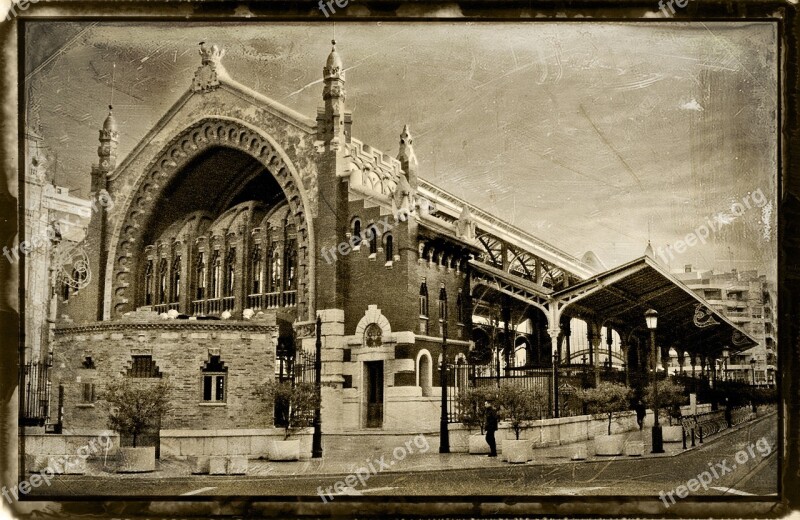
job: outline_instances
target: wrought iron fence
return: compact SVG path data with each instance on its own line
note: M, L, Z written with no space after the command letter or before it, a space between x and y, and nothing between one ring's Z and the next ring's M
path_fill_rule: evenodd
M447 407L448 422L453 423L459 422L461 415L459 399L460 394L469 388L498 387L502 385L518 385L528 389L538 389L546 393L549 397L549 404L548 409L552 409L553 398L552 383L552 370L541 368L509 371L505 373L498 373L496 364L479 365L462 363L447 365L448 374ZM549 416L553 415L551 410Z
M48 376L50 364L39 362L28 362L23 367L23 404L22 417L23 425L34 426L43 426L49 417L49 405L51 388Z
M695 435L702 443L703 440L724 430L745 422L753 418L755 414L750 406L741 406L728 409L715 410L691 416L683 417L681 422L687 437L691 437L693 430Z
M316 357L316 353L312 351L298 350L296 357L292 365L292 375L294 383L316 383L316 371L315 367Z

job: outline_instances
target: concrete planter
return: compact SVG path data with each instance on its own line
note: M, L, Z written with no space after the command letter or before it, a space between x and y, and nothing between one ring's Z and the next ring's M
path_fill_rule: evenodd
M455 429L451 427L449 430L450 442L450 449L451 453L465 453L469 452L469 439L471 431L467 429Z
M510 463L525 463L532 460L531 440L504 440L503 445L503 451L505 460Z
M122 473L150 472L155 471L155 447L122 447L118 448L117 453L118 463L117 472Z
M274 461L297 461L300 457L300 440L274 440L271 445L269 452L269 460Z
M588 457L588 452L586 444L579 444L574 447L572 457L571 455L571 460L586 460Z
M478 433L469 435L469 454L480 455L487 455L491 452L488 444L485 439L485 435Z
M679 425L675 426L662 426L662 430L663 442L682 442L683 439L682 436L683 427Z
M642 456L644 453L644 441L630 441L625 444L625 455L634 457L635 456Z
M603 435L601 436L595 437L594 441L595 447L595 454L602 456L614 456L623 454L624 442L624 437L620 435Z

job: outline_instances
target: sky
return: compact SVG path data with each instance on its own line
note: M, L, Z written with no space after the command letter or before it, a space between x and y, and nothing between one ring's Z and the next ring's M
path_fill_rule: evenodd
M591 249L608 268L641 256L649 238L659 258L673 270L688 264L702 270L756 269L775 280L777 197L777 28L771 23L616 23L538 22L516 23L428 22L339 22L334 32L347 74L347 108L353 112L353 137L395 156L403 124L411 125L420 176L578 257ZM330 23L160 24L30 22L26 36L25 84L29 121L39 123L53 181L88 195L91 165L97 161L98 131L112 101L120 130L119 162L187 89L200 62L197 43L204 40L226 49L223 65L234 79L313 119L322 100L322 71L335 28ZM707 238L677 253L676 243L690 233L703 234L702 226L709 230Z

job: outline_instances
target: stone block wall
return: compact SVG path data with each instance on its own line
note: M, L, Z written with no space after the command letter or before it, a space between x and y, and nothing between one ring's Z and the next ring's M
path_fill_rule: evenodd
M189 457L208 456L244 456L250 459L268 459L272 442L283 440L285 432L281 429L271 428L262 429L239 429L195 430L162 430L160 437L160 451L162 459L179 459L184 460ZM311 458L312 436L312 430L308 428L292 435L289 439L299 439L301 459Z
M64 385L64 431L79 429L103 429L107 427L107 405L101 400L106 383L116 378L125 377L132 363L132 355L151 355L164 381L168 381L171 387L171 409L161 425L162 429L183 428L194 429L245 428L264 428L273 426L271 410L256 393L257 386L274 376L274 338L277 334L277 327L267 322L164 320L145 322L101 322L86 326L62 326L56 329L54 351L53 385L55 394L59 385ZM219 355L227 370L225 399L223 403L203 402L203 367L211 355ZM96 401L87 403L83 387L84 383L93 383ZM84 362L89 356L95 368L84 368ZM135 378L140 383L149 379Z

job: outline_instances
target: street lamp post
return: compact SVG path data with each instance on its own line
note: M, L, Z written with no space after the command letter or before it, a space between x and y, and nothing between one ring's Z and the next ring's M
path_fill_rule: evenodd
M722 353L724 365L723 380L727 382L728 380L728 368L729 350L727 347L722 350Z
M757 413L757 408L755 392L756 387L755 374L755 368L756 362L755 358L751 358L750 363L751 367L752 381L752 393L751 391L752 396L751 400L752 410L753 413Z
M440 433L440 442L439 453L450 453L449 438L447 407L447 368L446 364L447 360L447 296L443 282L440 287L439 298L440 316L442 340L442 358L440 368L441 398Z
M657 324L658 313L654 309L650 309L645 312L645 318L647 327L650 331L650 339L653 364L653 379L654 409L654 424L652 430L652 453L664 453L662 429L659 423L659 406L658 387L657 364L655 337L655 331Z
M312 458L321 458L323 454L322 442L321 419L321 348L322 344L321 337L321 316L317 315L316 330L315 355L314 363L316 388L318 403L314 410L313 425L312 448Z

